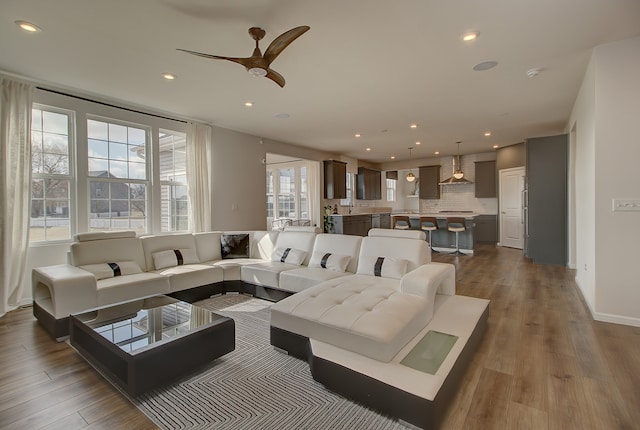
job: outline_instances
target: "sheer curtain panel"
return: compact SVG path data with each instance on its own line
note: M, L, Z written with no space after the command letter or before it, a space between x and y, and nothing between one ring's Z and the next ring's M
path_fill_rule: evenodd
M0 316L18 306L22 298L22 286L25 273L28 243L30 206L31 147L30 136L31 113L34 88L27 84L0 77L0 144L2 149L0 155L1 182L0 187L0 240L1 244L0 257Z
M307 183L308 193L309 215L312 225L319 226L323 225L320 207L320 189L321 187L319 179L319 175L320 163L316 161L307 161Z
M191 220L192 230L196 232L211 231L211 207L210 172L211 160L212 128L205 124L189 123L187 129L186 155L187 157L187 175L189 187L189 195L191 207Z

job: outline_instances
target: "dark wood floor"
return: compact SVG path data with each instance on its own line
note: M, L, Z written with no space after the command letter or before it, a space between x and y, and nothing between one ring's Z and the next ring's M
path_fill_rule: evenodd
M455 263L457 270L457 294L491 299L491 309L488 329L451 407L442 429L640 429L640 328L636 328L592 321L573 280L573 271L559 267L534 265L522 257L521 251L484 245L479 247L474 256L456 257L434 254L434 260ZM66 344L53 341L35 322L30 309L12 311L0 320L0 429L144 429L156 427Z

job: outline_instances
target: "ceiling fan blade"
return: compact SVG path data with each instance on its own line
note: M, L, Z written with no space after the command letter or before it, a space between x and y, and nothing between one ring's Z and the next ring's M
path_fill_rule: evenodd
M296 39L311 28L308 26L300 26L292 29L282 34L273 40L265 52L263 57L267 62L268 65L290 44Z
M271 69L268 69L267 72L266 78L270 79L276 83L281 87L285 87L285 80L283 76L279 73Z
M242 65L246 67L250 67L254 64L251 57L247 58L240 58L230 57L218 56L210 54L203 53L177 48L177 50L188 53L194 55L210 59L218 59L225 60L237 63Z

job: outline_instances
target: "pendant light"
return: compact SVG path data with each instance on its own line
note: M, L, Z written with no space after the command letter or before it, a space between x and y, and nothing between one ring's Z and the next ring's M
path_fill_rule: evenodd
M409 182L414 182L416 178L414 174L413 175L412 170L410 167L410 171L406 176L406 180ZM410 159L411 161L411 150L414 148L410 147L409 146Z
M458 149L456 169L453 174L454 179L461 179L464 177L464 173L461 168L460 161L460 152L459 150L461 141L457 141Z

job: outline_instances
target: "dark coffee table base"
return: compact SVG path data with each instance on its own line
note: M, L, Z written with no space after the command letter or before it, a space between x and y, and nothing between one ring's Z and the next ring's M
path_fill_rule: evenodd
M235 325L233 319L222 317L209 326L195 330L162 345L132 354L128 354L99 335L74 316L70 316L70 341L72 346L88 361L132 396L136 396L146 391L168 384L193 372L235 349Z

